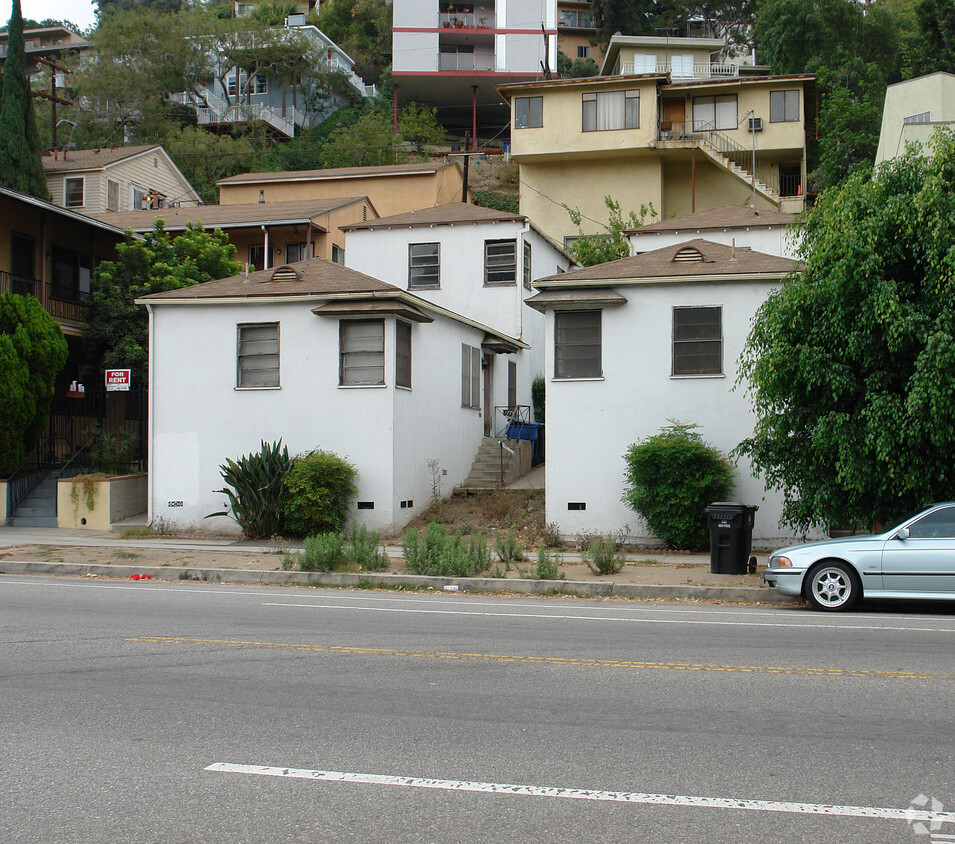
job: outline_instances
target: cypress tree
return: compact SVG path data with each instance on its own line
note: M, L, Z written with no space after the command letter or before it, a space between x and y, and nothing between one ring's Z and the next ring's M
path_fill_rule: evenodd
M0 97L0 185L44 199L50 199L42 164L40 143L32 99L32 92L27 75L20 0L13 0L12 14L8 27L8 49L2 76L2 93Z

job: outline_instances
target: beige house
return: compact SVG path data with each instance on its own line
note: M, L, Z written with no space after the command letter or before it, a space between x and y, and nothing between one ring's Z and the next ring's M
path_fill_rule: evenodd
M681 39L690 43L681 54L639 56L635 48L608 53L605 62L617 75L580 79L544 81L503 86L498 90L511 107L512 156L521 164L521 211L557 241L577 235L563 204L580 209L586 232L598 232L607 217L604 197L611 196L628 212L651 202L659 220L731 203L748 204L757 208L794 213L804 210L807 138L816 136L816 79L810 75L770 76L762 69L711 61L710 48L722 43L716 39Z
M160 144L108 148L45 151L42 160L50 193L54 204L86 214L110 211L126 211L150 207L154 208L201 204L201 199Z
M165 230L175 235L185 231L189 223L200 223L207 229L221 228L236 247L236 258L253 270L261 270L314 257L320 257L343 264L345 255L345 236L340 227L379 218L376 210L367 197L349 197L338 199L318 199L224 205L215 205L94 214L93 218L143 234L153 229L157 219L163 219Z
M458 201L462 199L463 175L461 168L451 158L442 160L410 164L242 174L217 181L221 205L324 199L360 196L366 196L381 217Z
M916 141L925 144L938 126L955 125L955 74L940 71L929 75L901 82L888 86L884 106L880 138L875 161L876 165L902 154L907 143Z
M557 5L558 49L572 61L579 59L583 60L591 59L600 67L604 57L604 48L601 44L591 45L591 38L596 39L597 33L596 18L592 0L558 0Z

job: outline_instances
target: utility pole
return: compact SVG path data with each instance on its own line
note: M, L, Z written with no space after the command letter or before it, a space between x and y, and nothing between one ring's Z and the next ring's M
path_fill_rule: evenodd
M461 201L467 204L467 196L469 188L469 164L471 157L483 157L485 154L475 151L467 151L471 145L470 136L470 132L465 132L465 151L458 153L451 153L447 156L450 158L462 157L464 159L463 168L463 180Z
M67 68L60 66L49 60L37 57L37 61L50 67L51 69L51 91L49 94L39 91L33 92L34 96L50 100L52 108L52 114L51 147L57 149L57 104L68 106L73 104L72 101L57 96L56 72L71 73L72 71Z

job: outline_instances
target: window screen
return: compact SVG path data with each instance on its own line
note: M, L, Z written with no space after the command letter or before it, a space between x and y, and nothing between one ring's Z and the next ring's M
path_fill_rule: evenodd
M602 376L601 361L601 311L556 311L555 316L555 378L574 378L597 377Z
M516 240L502 240L500 241L485 241L485 285L502 284L516 284Z
M396 364L395 385L410 388L411 384L411 325L399 320L396 324Z
M775 91L770 93L770 122L791 122L799 120L799 90L789 90L787 91Z
M721 307L682 307L673 309L673 350L672 375L722 374L722 344Z
M268 387L279 386L279 323L269 323L267 324L241 324L237 326L237 387Z
M409 245L409 269L408 282L409 288L420 287L438 287L440 283L440 243L418 243Z
M384 383L384 320L372 321L341 321L340 326L340 385L380 385Z

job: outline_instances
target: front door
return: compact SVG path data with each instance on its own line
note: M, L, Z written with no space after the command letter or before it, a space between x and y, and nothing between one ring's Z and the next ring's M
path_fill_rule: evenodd
M669 132L669 138L678 138L687 132L684 131L685 115L685 100L682 98L669 98L662 101L661 133Z
M492 382L492 371L494 354L483 351L482 359L483 381L483 397L484 437L491 437L493 432Z

